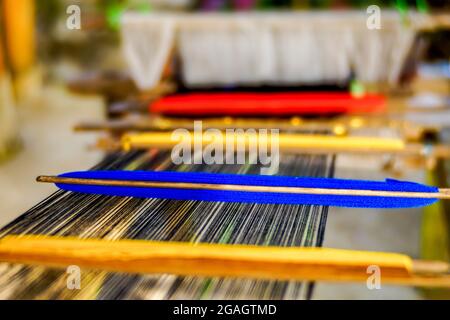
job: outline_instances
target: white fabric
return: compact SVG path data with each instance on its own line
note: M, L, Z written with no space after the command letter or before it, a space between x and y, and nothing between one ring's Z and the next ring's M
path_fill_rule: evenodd
M315 12L242 13L224 14L149 14L145 15L129 14L123 19L122 28L124 51L134 78L141 89L148 89L158 83L171 48L175 48L180 58L183 78L188 86L215 86L277 84L302 84L333 83L346 81L353 70L359 80L372 83L381 82L396 83L405 58L412 46L415 35L414 26L405 26L396 12L383 11L381 16L382 28L378 30L369 30L366 26L367 15L364 11L339 13Z

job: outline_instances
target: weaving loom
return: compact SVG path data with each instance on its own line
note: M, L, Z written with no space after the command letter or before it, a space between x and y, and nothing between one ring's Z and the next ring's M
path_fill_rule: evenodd
M396 87L401 82L403 65L409 61L409 52L416 50L415 38L418 31L428 26L429 17L420 14L412 13L407 16L408 26L395 11L384 12L383 29L374 31L366 28L366 14L355 10L330 14L326 12L278 12L274 13L252 12L227 14L217 13L204 14L186 13L172 13L140 14L132 11L124 15L121 21L121 31L123 52L133 80L141 92L129 92L139 101L134 101L134 106L125 106L133 99L129 95L126 101L117 100L111 113L120 113L153 102L150 106L151 111L169 115L196 115L209 116L213 114L261 114L266 115L335 114L344 112L369 113L385 111L384 97L375 95L353 99L348 94L331 92L303 94L298 92L300 86L308 86L312 89L318 85L327 86L333 90L342 90L354 79L375 87L382 86ZM225 90L223 94L201 92L205 90ZM164 96L175 92L174 87L186 95ZM268 89L275 90L274 94L260 93ZM111 95L115 97L120 89L114 89ZM83 92L89 86L81 85ZM215 99L216 105L211 104L211 99ZM244 93L227 92L231 90Z
M412 125L403 116L403 108L390 108L387 96L379 93L383 87L396 88L402 83L403 70L415 45L417 32L427 27L427 16L416 13L407 16L385 11L384 28L375 32L364 29L366 15L354 11L337 13L217 14L124 14L121 27L123 51L133 79L108 77L100 87L109 105L109 117L138 112L137 117L77 126L82 130L105 130L109 134L98 140L98 145L108 150L103 160L90 170L38 177L36 181L54 183L60 189L0 230L0 299L311 299L316 281L366 282L368 266L380 264L386 284L439 288L450 288L450 269L446 254L424 255L425 260L416 260L404 254L322 248L329 206L372 209L426 208L427 215L440 213L441 199L450 199L450 191L442 181L436 181L435 172L450 155L450 147L426 136L434 127L419 127L412 140L405 128ZM413 167L423 169L425 162L430 173L429 185L387 178L383 181L355 180L357 172L348 179L334 179L338 160L348 155L375 160L385 158L414 162ZM227 164L205 163L202 147L218 140L221 148L233 145L232 155L238 154L238 144L244 142L244 163ZM178 143L172 135L178 129L185 131L193 150L188 163L176 164L172 154ZM66 269L69 265L82 267L82 290L68 290ZM277 169L257 163L259 152L249 146L253 144L277 154ZM79 92L96 92L89 84L81 82L71 88ZM353 81L374 90L345 92ZM195 128L198 123L217 132L216 137ZM266 135L268 128L276 129L276 144ZM228 129L249 129L228 135ZM350 168L362 159L348 163ZM322 91L330 85L333 91ZM299 251L282 251L287 248Z
M177 241L245 244L313 247L322 245L328 208L319 206L246 204L126 198L87 195L58 191L1 230L0 236L34 234L73 236L84 238L173 240ZM303 299L311 296L313 284L301 282L212 279L166 275L158 276L141 276L94 271L83 274L83 279L89 279L89 288L85 288L80 292L66 291L65 270L2 264L0 278L0 297L11 299L49 298L54 299L84 298L115 299L198 299L202 298L225 299ZM168 153L152 150L147 152L112 154L93 169L112 170L124 169L131 170L171 170L195 172L216 172L250 174L259 174L259 165L210 165L174 166ZM280 164L279 174L332 177L334 168L332 156L285 156Z

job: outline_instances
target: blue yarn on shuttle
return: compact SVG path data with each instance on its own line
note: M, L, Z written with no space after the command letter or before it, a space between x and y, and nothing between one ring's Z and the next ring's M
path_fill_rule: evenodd
M429 205L437 201L436 199L367 196L341 195L320 195L262 192L235 191L217 190L202 190L163 188L126 187L65 184L56 184L60 189L76 192L114 196L128 196L142 198L159 198L164 199L214 201L249 203L280 204L294 204L317 205L347 207L372 208L400 208L419 207ZM86 171L82 172L72 172L59 175L61 177L93 179L151 181L242 185L317 188L387 191L420 192L434 193L438 192L438 188L416 183L387 179L383 181L374 181L286 176L272 176L181 172L158 171Z

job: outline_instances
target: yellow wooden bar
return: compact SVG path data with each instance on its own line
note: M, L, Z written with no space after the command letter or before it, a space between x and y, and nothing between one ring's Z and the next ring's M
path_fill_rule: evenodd
M239 141L244 142L247 149L251 145L262 145L271 148L272 142L278 142L280 150L293 151L330 151L353 152L400 152L405 150L405 144L402 139L392 138L366 137L361 136L345 137L322 135L281 133L277 136L269 134L265 135L247 133L229 133L219 132L211 133L207 131L200 133L191 132L185 134L168 132L158 132L136 133L125 134L122 139L122 146L125 150L145 148L156 148L169 149L180 143L188 143L194 146L194 142L198 143L203 147L212 143L222 144L224 149L229 145L234 145L235 151Z
M3 17L4 21L6 50L9 62L13 72L18 73L25 71L34 63L35 47L35 0L2 0Z
M404 254L370 252L320 248L268 247L245 245L199 244L134 240L109 241L105 240L84 240L76 238L68 238L41 236L9 236L0 240L0 261L6 262L63 267L71 265L92 269L100 269L109 271L135 273L164 273L191 276L243 277L266 279L295 280L356 281L366 281L370 275L367 268L371 266L379 266L381 273L381 282L401 284L450 287L450 277L414 276L414 261Z

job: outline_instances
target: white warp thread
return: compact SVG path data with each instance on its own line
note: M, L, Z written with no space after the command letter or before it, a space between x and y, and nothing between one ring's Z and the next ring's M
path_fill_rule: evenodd
M383 82L396 83L400 74L404 60L412 46L416 32L414 26L407 27L403 24L399 15L393 12L382 12L382 28L378 30L369 30L366 26L366 14L361 12L327 13L323 12L309 13L285 13L185 14L126 14L122 22L123 48L133 77L141 89L149 89L156 85L160 79L171 49L175 47L181 62L182 78L189 87L276 84L281 85L338 83L347 81L353 71L359 80L371 83Z

